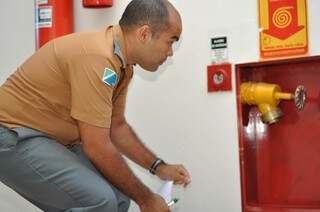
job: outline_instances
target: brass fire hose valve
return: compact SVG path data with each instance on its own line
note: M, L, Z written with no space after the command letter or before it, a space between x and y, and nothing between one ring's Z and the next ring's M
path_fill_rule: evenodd
M277 107L281 100L294 100L296 108L298 111L302 110L305 104L306 100L306 90L304 86L299 85L296 90L294 94L281 92L281 88L276 84L260 83L246 82L241 84L240 92L241 102L244 104L257 105L261 114L262 122L269 124L276 123L283 114L280 108Z

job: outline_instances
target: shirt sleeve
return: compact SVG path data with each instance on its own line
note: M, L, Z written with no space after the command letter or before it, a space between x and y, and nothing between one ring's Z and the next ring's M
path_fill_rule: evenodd
M71 117L89 124L100 127L106 128L110 128L111 124L112 108L112 98L114 90L113 86L104 83L103 78L105 70L108 69L113 71L117 74L115 69L109 60L103 57L94 55L90 56L79 56L74 58L68 63L69 73L69 78L71 93Z
M113 106L112 117L119 117L124 116L125 111L126 101L128 91L128 87L133 75L133 71L132 68L128 68L130 69L126 70L125 83L124 83L125 85L123 89L120 92L114 101Z

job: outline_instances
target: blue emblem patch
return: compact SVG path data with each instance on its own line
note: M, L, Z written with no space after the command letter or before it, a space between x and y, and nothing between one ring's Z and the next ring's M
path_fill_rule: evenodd
M111 69L107 68L106 69L105 67L104 72L102 80L104 83L112 87L115 87L118 81L118 77L116 73L116 72Z

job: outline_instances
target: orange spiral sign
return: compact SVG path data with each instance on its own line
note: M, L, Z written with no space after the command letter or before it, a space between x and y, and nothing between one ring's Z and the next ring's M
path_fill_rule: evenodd
M261 30L260 33L260 55L262 59L297 56L298 55L305 55L308 51L307 17L306 10L306 0L259 0L259 21Z
M289 26L291 24L292 20L292 15L290 11L291 8L292 10L292 7L280 7L282 8L278 8L273 14L272 17L272 21L275 26L279 28L285 28Z

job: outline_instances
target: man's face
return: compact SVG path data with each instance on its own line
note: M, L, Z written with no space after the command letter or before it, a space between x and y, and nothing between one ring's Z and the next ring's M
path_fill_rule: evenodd
M172 47L174 42L178 41L182 30L181 22L179 18L179 21L174 21L176 22L171 21L170 27L165 29L164 31L159 32L155 35L152 36L144 45L141 60L139 64L141 67L149 71L156 71L160 65L164 63L169 56L173 56L173 51Z

